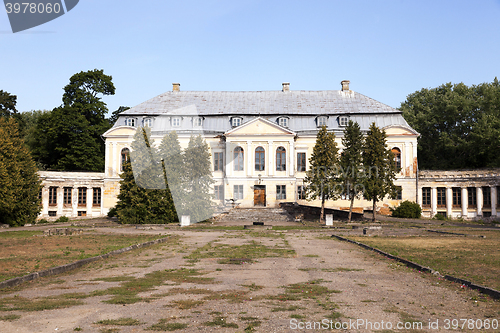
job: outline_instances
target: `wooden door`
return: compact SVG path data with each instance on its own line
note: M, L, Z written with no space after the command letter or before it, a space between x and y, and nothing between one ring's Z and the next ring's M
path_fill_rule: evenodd
M254 191L254 205L257 206L265 206L265 186L264 188L255 186Z

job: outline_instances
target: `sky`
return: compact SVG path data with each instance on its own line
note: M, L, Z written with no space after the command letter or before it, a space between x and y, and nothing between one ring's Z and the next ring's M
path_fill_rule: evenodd
M111 113L120 106L134 106L171 89L174 82L180 83L182 91L247 91L280 90L282 82L290 82L290 90L339 90L341 80L351 80L350 89L398 109L408 95L423 88L432 88L448 82L472 85L491 81L500 74L500 0L463 1L459 0L342 0L281 1L277 0L177 0L81 0L75 8L55 20L22 32L12 33L6 12L0 11L0 89L17 96L17 111L50 110L62 104L63 89L72 75L81 71L103 69L105 74L112 76L117 94L103 97Z

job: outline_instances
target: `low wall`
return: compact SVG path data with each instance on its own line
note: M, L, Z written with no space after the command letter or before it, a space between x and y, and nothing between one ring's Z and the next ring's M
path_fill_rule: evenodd
M300 219L307 220L316 220L320 218L321 207L302 205L292 202L286 203L280 203L280 207L286 210L292 217L296 217L300 216ZM349 211L334 209L324 207L325 214L332 214L334 220L348 220ZM354 221L364 220L363 214L354 212L352 212L351 220Z

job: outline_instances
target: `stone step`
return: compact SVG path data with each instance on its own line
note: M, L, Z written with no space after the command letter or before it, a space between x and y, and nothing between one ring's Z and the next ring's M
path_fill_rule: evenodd
M228 222L232 221L243 222L250 224L254 222L282 222L293 221L293 218L284 210L280 208L234 208L226 214L221 215L218 219L219 222Z

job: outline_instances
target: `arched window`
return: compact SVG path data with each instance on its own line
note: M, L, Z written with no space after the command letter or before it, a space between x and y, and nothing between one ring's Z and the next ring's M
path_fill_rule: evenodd
M243 171L244 169L244 149L238 146L234 150L234 171Z
M128 148L123 148L121 151L121 158L120 171L123 171L123 168L124 164L130 160L130 152Z
M401 152L399 148L396 147L392 149L392 153L394 154L395 158L396 169L398 173L401 169Z
M255 150L255 171L264 171L265 169L265 151L263 147L257 147Z
M286 171L286 151L284 147L278 147L276 151L276 170L279 171Z

